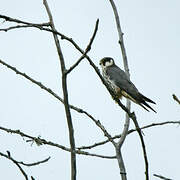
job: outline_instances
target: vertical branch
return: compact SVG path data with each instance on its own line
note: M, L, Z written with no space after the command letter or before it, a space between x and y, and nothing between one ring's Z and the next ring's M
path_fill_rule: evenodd
M65 64L64 59L60 45L58 37L56 33L53 33L53 35L55 42L59 58L61 66L62 78L62 85L63 91L64 103L66 115L69 131L69 137L71 149L71 180L76 180L76 157L75 146L74 131L72 121L69 104L68 99L67 81L67 77ZM49 18L51 29L54 31L56 31L52 15L47 2L46 0L43 0L43 3L45 7Z
M115 15L116 23L117 28L119 37L119 42L122 54L123 59L124 67L126 73L129 77L130 79L130 75L128 65L127 57L124 43L122 30L121 29L119 17L116 6L113 0L109 0L113 9L114 15ZM149 180L149 171L147 155L144 140L141 131L139 127L138 123L134 117L133 121L138 132L141 142L143 150L144 157L145 163L145 168L146 180ZM119 142L120 147L122 146L122 142L123 143L128 132L127 126L126 128L125 126L123 133ZM127 107L130 111L130 103L128 99L127 102ZM126 123L129 123L129 117L127 113L126 116Z
M117 29L118 30L119 42L121 49L123 60L125 72L129 75L127 76L130 76L129 71L127 58L124 42L123 37L123 33L121 29L119 16L118 13L116 6L113 0L109 0L111 4L115 17Z
M116 6L113 0L109 0L111 4L115 17L117 29L119 38L119 42L122 54L124 67L126 73L130 78L130 75L128 65L127 57L125 48L123 39L123 35L120 24L120 21ZM118 162L120 169L123 173L124 174L121 174L122 179L124 180L122 176L122 175L126 175L126 172L124 162L122 157L121 150L122 145L124 142L128 132L130 121L130 119L127 113L126 114L126 115L124 127L123 132L120 139L119 140L117 146L118 144L118 147L119 151L116 150L117 157L119 157ZM130 110L131 103L130 100L127 99L126 104L127 109Z
M116 157L118 161L118 163L120 170L121 179L123 180L127 180L126 173L126 171L123 159L121 151L119 147L120 146L116 146Z

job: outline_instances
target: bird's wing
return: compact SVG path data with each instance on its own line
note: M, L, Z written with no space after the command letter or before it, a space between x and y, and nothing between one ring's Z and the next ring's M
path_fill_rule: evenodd
M114 81L115 85L119 87L120 89L124 91L129 95L134 98L136 98L137 97L139 93L137 88L135 86L130 80L128 76L127 76L125 72L118 67L114 65L114 66L107 68L107 71L106 72L110 79L110 80Z
M146 101L155 104L155 102L141 94L135 86L130 80L128 76L127 76L125 72L115 65L114 66L107 68L107 70L106 72L109 77L115 84L117 86L121 89L122 95L130 99L141 106L148 111L146 108L147 107L151 109L152 111L156 112L155 110L146 103Z

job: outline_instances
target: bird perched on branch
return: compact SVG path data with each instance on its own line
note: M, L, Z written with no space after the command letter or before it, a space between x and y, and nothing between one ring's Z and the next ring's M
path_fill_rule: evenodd
M147 108L148 108L155 112L156 114L156 111L146 102L156 104L155 102L145 96L141 94L135 86L130 80L127 74L117 66L116 66L114 61L113 58L109 57L103 57L105 58L101 59L99 64L100 64L102 68L102 72L103 76L106 81L111 87L114 91L118 98L122 98L122 96L123 96L131 100L137 104L138 104L146 110L149 111Z

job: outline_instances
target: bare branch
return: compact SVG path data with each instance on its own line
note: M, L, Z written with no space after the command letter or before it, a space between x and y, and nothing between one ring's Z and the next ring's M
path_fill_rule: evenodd
M69 68L70 69L66 71L66 74L70 73L77 65L78 67L78 65L85 57L87 53L91 50L91 46L94 40L98 29L99 19L97 19L94 31L89 43L86 48L85 52L83 54L77 61L74 65Z
M77 44L72 38L70 38L63 34L55 30L49 29L50 28L45 28L41 25L48 24L50 23L37 24L33 23L26 22L28 23L25 22L17 19L18 22L19 20L22 24L24 22L24 24L29 24L27 25L23 25L13 26L8 28L2 29L0 29L0 31L4 31L7 32L7 31L19 28L24 28L33 27L38 29L41 30L49 32L56 34L60 36L63 41L64 39L71 43L77 50L83 54L84 54L84 52ZM16 22L16 19L8 17L14 22ZM0 15L1 17L3 16L4 18L4 15ZM15 21L12 20L14 19Z
M145 164L145 170L146 180L149 180L149 168L147 156L146 149L143 136L141 132L141 130L138 123L136 119L133 119L133 121L135 125L135 126L140 138L143 151L143 153Z
M180 104L180 101L174 93L173 95L172 95L174 100Z
M57 99L64 104L64 102L62 98L60 97L53 91L49 88L44 85L40 82L34 79L28 75L20 71L16 68L8 64L0 59L0 64L4 65L5 66L11 70L15 72L15 73L20 75L27 79L41 88L49 93ZM72 109L80 113L84 113L85 114L89 117L93 117L91 115L82 109L74 106L73 105L69 105L71 109Z
M23 131L18 130L14 130L6 128L0 126L0 130L2 130L8 133L10 133L22 136L23 137L25 137L29 139L33 142L34 142L38 145L46 145L53 146L65 151L70 152L71 152L71 149L56 143L52 142L53 141L48 141L44 139L39 137L35 137L22 132ZM75 150L76 154L83 155L91 156L96 157L110 159L114 159L117 157L113 156L108 156L95 154L84 151L79 150Z
M47 23L43 23L37 24L39 23L35 24L37 23L32 23L24 21L17 19L12 18L8 16L2 15L0 15L0 18L7 20L6 21L19 23L28 25L39 26L48 26L51 24Z
M180 121L165 121L167 122L154 123L144 126L139 129L142 129L140 130L149 128L153 127L165 125L170 124L176 124L180 125ZM93 145L85 146L78 147L79 150L86 149L91 149L101 145L103 145L111 141L107 140L104 140L106 141L102 141L94 144ZM135 129L132 129L128 131L128 135L138 130ZM121 137L121 133L120 135L116 135L111 138L113 139L117 139Z
M173 180L168 178L167 178L163 176L155 174L152 175L154 176L164 180Z
M102 130L104 134L108 139L108 141L112 142L112 143L116 148L116 143L115 142L111 136L104 127L99 120L97 120L91 116L91 115L86 112L85 113L98 127ZM77 149L79 149L78 147Z
M31 175L31 180L35 180L36 179L32 176Z
M43 160L32 163L25 163L21 161L17 161L18 163L23 165L26 166L35 166L46 162L51 158L49 157Z
M127 56L124 44L123 35L124 35L121 29L120 21L117 9L115 4L113 0L109 0L109 2L110 2L115 16L117 29L118 30L119 42L120 45L123 58L123 60L125 71L126 72L128 76L130 76L129 71L128 65Z
M66 69L64 59L61 48L59 40L57 34L53 33L54 41L55 41L56 47L58 54L61 66L62 78L62 84L63 94L64 104L66 115L69 132L69 138L71 149L71 180L76 180L76 160L75 143L74 132L72 120L69 103L68 97L67 82L67 74L65 74ZM46 0L43 0L43 3L47 12L49 18L51 29L55 31L56 30L55 27L51 11L50 10L49 6Z
M34 25L36 24L31 25L33 24L29 25L21 25L13 26L6 28L4 28L0 29L0 31L2 31L6 32L10 30L21 28L26 28L31 27L36 28L34 27L38 28L37 27L40 29L43 29L43 26L46 26L46 23L42 23L44 24Z
M121 148L125 140L127 135L128 135L128 131L130 122L130 119L127 113L126 112L126 117L123 131L120 138L118 142L118 147L120 151L121 149ZM130 109L130 105L131 105L129 100L127 100L127 105L125 106L129 109Z
M118 146L116 148L116 155L118 162L118 166L119 164L121 178L122 180L126 180L127 179L126 175L126 171L123 159L122 153Z
M40 82L39 82L36 80L32 78L26 74L18 70L17 68L10 65L0 59L0 64L1 64L14 71L15 73L20 75L27 79L33 83L37 85L41 88L47 91L48 92L63 103L64 103L63 99L61 98L49 88L45 86Z
M54 92L49 88L43 85L42 83L35 80L26 74L21 72L14 67L8 64L1 60L0 59L0 63L4 65L8 68L12 70L18 74L24 77L29 80L33 83L37 85L43 89L45 90L56 98L63 103L64 103L63 99L61 98ZM104 127L101 125L100 121L95 120L95 118L86 111L80 108L76 107L72 105L68 105L71 106L69 107L76 111L80 113L82 113L89 117L94 122L102 129L104 133L108 138L108 135L110 140L111 138L110 134L108 134Z
M7 155L1 152L0 151L0 156L2 156L12 161L19 169L23 175L26 180L28 180L28 176L27 175L20 165L18 161L16 161L13 157L12 159L11 155L9 151L7 151Z

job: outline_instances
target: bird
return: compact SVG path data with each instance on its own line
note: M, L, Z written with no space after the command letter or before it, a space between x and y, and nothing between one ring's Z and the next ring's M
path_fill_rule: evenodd
M136 87L131 81L128 75L121 69L116 65L113 58L109 57L105 57L100 60L99 65L101 66L102 70L102 74L104 79L107 83L114 91L116 96L120 99L123 97L129 99L135 103L139 105L147 111L149 111L149 109L157 113L148 103L156 104L156 103L139 92L139 91Z

